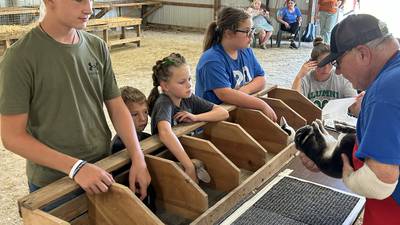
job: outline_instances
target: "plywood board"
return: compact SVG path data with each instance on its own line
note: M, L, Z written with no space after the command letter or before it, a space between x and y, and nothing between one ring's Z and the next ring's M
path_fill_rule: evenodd
M237 166L246 170L255 171L264 165L268 156L267 151L238 124L237 124L224 121L216 123L210 123L205 126L204 133L207 139L211 141L215 146Z
M156 156L146 155L145 157L148 168L152 178L152 184L156 193L156 198L167 211L177 214L185 218L189 218L193 219L197 217L207 210L208 206L208 197L206 193L187 175L183 171L176 163L170 160L157 157Z
M180 138L180 142L181 142L185 150L188 154L190 158L193 158L201 160L204 163L208 173L210 174L211 180L210 186L218 190L227 192L231 190L240 185L240 169L236 166L225 156L209 141L185 135Z
M23 221L25 225L67 225L71 224L67 222L50 214L39 209L31 210L23 208L22 210L21 208L21 212L23 219Z
M133 193L129 188L114 182L108 192L94 195L87 195L89 202L89 209L88 211L90 224L95 225L136 225L146 225L163 224Z
M288 134L279 127L278 124L272 121L260 111L240 108L236 109L236 114L234 122L240 125L244 129L259 143L269 152L275 154L279 152L286 147L287 144Z
M65 221L70 221L78 217L88 211L88 202L87 198L85 194L83 194L65 203L54 209L49 212L50 214L59 218Z
M269 161L262 167L258 171L253 174L244 182L239 186L230 192L223 198L210 208L204 213L190 224L193 225L207 225L214 224L225 215L227 211L234 207L237 203L243 199L248 195L255 189L262 185L265 181L269 179L292 159L293 159L297 151L292 143L286 148Z
M307 120L307 124L311 124L315 119L321 119L322 114L321 110L305 97L298 92L293 90L280 88L275 88L268 92L268 97L280 99L284 102L290 107L304 118Z
M269 98L261 97L262 101L263 100L272 107L275 112L277 116L279 121L282 116L286 119L287 123L296 130L300 128L307 124L307 120L304 118L298 113L291 108L285 103L282 100L273 98Z

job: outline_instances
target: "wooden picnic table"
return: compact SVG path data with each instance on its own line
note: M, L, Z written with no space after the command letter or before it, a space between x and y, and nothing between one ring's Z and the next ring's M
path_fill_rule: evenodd
M141 18L143 19L145 18L156 10L160 8L163 4L159 1L144 1L142 2L134 2L108 3L102 2L94 3L93 5L93 9L99 9L100 11L94 14L93 17L94 18L98 19L104 16L105 14L113 9L120 9L124 7L137 8L141 9ZM153 7L149 10L148 7Z
M39 12L39 8L37 7L3 7L1 8L0 9L0 16L9 15L30 14L38 14Z

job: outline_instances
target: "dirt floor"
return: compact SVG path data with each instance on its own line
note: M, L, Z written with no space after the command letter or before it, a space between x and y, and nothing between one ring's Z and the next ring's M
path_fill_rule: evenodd
M129 85L139 88L147 95L152 87L151 73L151 69L156 60L160 59L173 52L178 52L185 56L191 68L193 79L195 74L195 67L202 51L202 47L203 33L194 33L174 31L156 31L144 30L141 47L137 49L136 45L130 45L112 49L111 54L114 70L117 76L117 80L120 86ZM5 225L22 224L21 220L18 213L17 200L28 193L25 172L25 160L18 156L8 151L1 145L0 154L0 179L1 183L0 188L0 224ZM308 59L311 49L311 45L303 43L300 49L297 50L289 49L287 44L283 44L281 48L255 49L255 52L260 62L268 75L268 81L284 87L289 87L294 77L304 61Z

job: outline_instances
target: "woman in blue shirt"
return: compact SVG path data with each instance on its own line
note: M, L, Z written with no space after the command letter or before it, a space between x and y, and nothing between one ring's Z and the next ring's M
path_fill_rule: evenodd
M294 0L289 0L286 2L287 6L287 7L282 8L279 13L277 17L278 22L281 23L281 30L289 32L294 35L294 36L291 40L291 42L290 46L297 49L297 47L294 42L295 36L297 35L302 22L302 15L298 7L295 6L296 4Z

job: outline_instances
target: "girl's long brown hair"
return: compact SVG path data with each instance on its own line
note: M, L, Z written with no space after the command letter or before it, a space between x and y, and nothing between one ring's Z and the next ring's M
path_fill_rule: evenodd
M234 31L238 28L240 23L250 18L250 15L243 10L244 9L240 9L229 7L224 8L218 13L217 20L210 23L207 30L205 35L203 47L203 51L205 51L212 47L213 45L222 41L223 34L225 30L229 30Z

